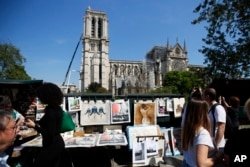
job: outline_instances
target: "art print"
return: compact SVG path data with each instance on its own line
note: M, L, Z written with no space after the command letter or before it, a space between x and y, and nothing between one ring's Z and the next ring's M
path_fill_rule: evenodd
M83 101L82 105L82 109L80 113L80 121L81 125L101 125L110 124L110 101L106 100L105 102L101 101Z
M147 154L146 149L145 142L140 142L134 141L133 146L132 157L133 155L133 163L141 163L146 164Z
M174 112L174 117L177 118L182 116L182 112L185 101L185 100L184 96L183 98L173 98Z
M166 108L167 112L173 112L174 110L173 103L173 99L171 98L167 98L166 101Z
M131 121L130 118L130 107L129 100L125 101L126 100L115 100L115 101L111 103L111 124L115 124L122 123L130 122Z
M91 147L95 146L96 142L96 136L94 135L90 135L92 136L75 137L68 138L64 140L65 144L66 149L67 148L78 147Z
M110 131L112 132L100 134L98 138L97 145L98 146L116 145L124 145L124 146L128 144L127 141L126 136L124 134L120 133L116 133L115 131Z
M147 156L151 156L158 155L158 145L157 141L151 138L146 138L146 142L145 140L146 144L146 148Z
M147 102L135 102L134 105L134 125L155 125L156 123L156 106L155 102L149 101L145 101Z
M126 129L128 139L129 149L133 149L133 142L136 141L137 137L140 136L156 136L161 135L160 130L160 129L159 125L150 125L148 126L127 126Z
M167 110L166 104L167 102L166 103L166 98L159 98L155 100L155 102L157 105L157 115L158 117L169 116L169 114Z
M172 138L171 140L171 132L172 128L164 128L166 129L161 129L161 132L163 133L165 140L165 142L164 146L165 144L165 150L164 148L165 152L165 156L171 156L173 155L171 147L172 142L171 144L171 142Z
M76 111L80 111L81 109L81 97L68 97L68 110L69 112Z

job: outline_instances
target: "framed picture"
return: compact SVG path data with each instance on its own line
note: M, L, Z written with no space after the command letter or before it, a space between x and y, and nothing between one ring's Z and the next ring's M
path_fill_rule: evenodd
M129 100L125 101L126 100L116 100L113 102L111 102L111 124L126 123L131 121L130 118L130 107Z

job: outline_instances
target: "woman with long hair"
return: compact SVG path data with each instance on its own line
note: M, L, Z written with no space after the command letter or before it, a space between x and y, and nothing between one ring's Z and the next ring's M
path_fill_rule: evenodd
M195 167L202 166L211 167L218 163L222 160L223 154L217 150L214 146L212 138L210 134L210 122L208 114L209 106L207 102L203 100L193 98L187 103L186 114L184 124L182 128L182 147L183 151L184 159L182 166L185 167Z

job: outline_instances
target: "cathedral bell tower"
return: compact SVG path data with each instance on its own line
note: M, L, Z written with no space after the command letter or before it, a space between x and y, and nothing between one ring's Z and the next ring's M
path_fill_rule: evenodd
M82 42L83 43L82 58L81 67L80 72L81 76L80 80L82 92L85 92L90 84L95 82L101 84L101 86L108 90L109 86L108 84L109 80L110 67L109 66L109 51L108 28L108 20L105 12L95 11L88 7L85 13L84 20L84 26Z

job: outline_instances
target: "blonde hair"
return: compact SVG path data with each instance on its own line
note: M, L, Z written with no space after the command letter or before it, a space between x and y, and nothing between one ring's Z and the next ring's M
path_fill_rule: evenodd
M250 118L250 98L245 102L244 109L247 114L249 120Z

